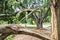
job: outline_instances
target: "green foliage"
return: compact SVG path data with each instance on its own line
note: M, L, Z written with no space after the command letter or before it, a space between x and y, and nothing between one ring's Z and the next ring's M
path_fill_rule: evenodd
M1 0L0 3L0 14L11 14L15 13L16 9L17 8L21 9L20 10L24 8L20 6L22 5L19 4L23 3L24 6L28 8L34 8L34 7L31 6L33 1L34 3L35 1L35 9L36 8L39 7L42 11L43 16L44 14L47 10L48 9L48 5L50 2L50 0L17 0L19 1L13 0ZM16 24L22 23L35 24L34 20L32 19L33 15L32 17L29 16L24 19L21 21L20 20L28 14L28 12L24 12L20 14L16 14L15 16L6 16L0 17L0 24L15 23ZM51 16L51 12L49 10L47 18L44 19L44 22L50 22ZM37 17L39 15L37 11L36 13Z
M9 36L4 40L14 40L12 39L16 36L14 34Z
M50 0L18 0L17 2L16 0L0 0L0 14L14 14L15 12L18 11L18 9L21 10L24 8L20 5L22 3L24 6L28 8L32 8L33 9L34 7L31 6L32 5L32 2L35 2L35 8L38 8L39 7L40 10L42 10L43 17L48 8L49 3L50 4ZM14 24L26 23L26 24L36 24L35 21L34 21L33 16L25 16L29 14L28 12L23 12L20 14L19 13L14 16L2 16L0 17L0 24L10 24L11 23L11 24L14 23ZM49 15L47 16L48 17L43 20L43 22L50 22L51 19L51 11L49 11L47 14ZM15 35L10 35L10 36L8 36L5 40L12 40L13 37L14 37ZM37 16L39 16L38 12L34 12L34 14L36 14ZM26 17L25 19L21 20L23 18ZM17 9L17 8L19 8ZM46 23L45 23L46 24Z

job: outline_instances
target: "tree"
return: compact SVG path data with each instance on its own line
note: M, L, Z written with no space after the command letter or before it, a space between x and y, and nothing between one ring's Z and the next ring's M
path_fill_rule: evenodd
M36 24L38 29L39 28L39 29L42 28L42 23L44 20L47 17L48 14L47 13L50 13L49 11L50 11L50 6L49 6L50 1L47 0L0 0L0 2L1 4L0 4L1 6L0 6L1 8L0 8L0 21L3 21L1 22L1 25L2 23L7 22L7 24L13 24L13 23L16 24L16 23L27 23L30 22L30 24L34 24L32 23L32 19ZM16 34L16 33L19 34L20 33L20 31L17 31L19 27L16 27L17 25L11 26L11 25L8 25L8 26L3 26L3 29L2 26L1 26L0 33L2 33L2 35L1 35L0 39L3 40L7 36L13 33L13 34ZM30 21L27 21L29 19ZM28 17L27 19L26 17ZM50 15L49 15L50 16ZM31 19L30 19L31 18ZM22 21L21 20L22 20ZM30 21L31 21L31 22ZM20 26L20 25L19 25ZM5 31L6 30L6 31Z
M52 18L52 34L51 38L52 36L51 40L60 40L60 17L59 19L60 15L60 3L59 5L60 1L60 0L54 0L52 1L53 5L51 6Z

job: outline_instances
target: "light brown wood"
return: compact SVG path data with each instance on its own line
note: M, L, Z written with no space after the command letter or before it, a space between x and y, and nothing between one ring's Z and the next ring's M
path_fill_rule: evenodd
M50 31L46 30L47 29L42 29L32 28L28 27L30 28L25 28L20 25L16 24L12 24L8 25L0 25L0 33L2 33L1 37L0 38L2 40L3 40L8 36L12 34L23 34L21 33L31 35L34 37L34 36L39 38L46 39L47 39L47 40L51 38L50 35L51 34Z
M51 40L60 40L60 0L53 0L54 4L55 2L56 4L54 7L52 4L51 8L52 18L52 31Z
M51 34L52 38L51 36L52 39L50 40L57 40L57 22L55 12L55 10L53 6L51 6L52 18L52 36Z

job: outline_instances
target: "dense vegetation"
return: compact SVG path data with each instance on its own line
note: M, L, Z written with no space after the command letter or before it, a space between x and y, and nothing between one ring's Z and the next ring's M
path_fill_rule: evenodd
M26 11L21 13L22 14L17 14L20 10L24 9L25 8L29 8L33 9L38 8L41 10L42 10L42 14L44 15L48 8L48 4L50 3L50 0L49 1L47 0L0 0L0 24L8 24L12 23L17 24L22 23L35 24L35 21L33 20L33 16L25 16L30 13ZM48 16L42 21L45 22L50 22L50 17L51 15L50 10L48 11L46 16ZM36 14L38 16L39 15L38 12L33 13ZM22 20L20 20L24 17L27 17L25 18ZM10 15L12 14L16 14L16 15Z
M41 18L42 19L41 17L41 14L42 14L42 17L45 16L43 20L43 22L50 22L51 19L51 13L49 8L49 11L48 11L48 8L50 3L50 0L49 1L48 0L0 0L0 24L20 24L20 23L26 23L26 24L36 24L36 20L34 20L34 17L36 17L36 18ZM38 12L34 12L33 15L32 14L28 16L27 15L30 13L30 11L25 11L19 14L20 11L24 9L36 9L36 8L39 8L39 10L41 10L41 13ZM12 35L8 37L5 40L12 40L12 37L14 37L14 35ZM44 14L47 13L47 14ZM39 21L37 20L37 21ZM48 11L48 12L47 11ZM24 17L25 17L25 18ZM24 18L24 19L23 18ZM22 19L23 19L23 20ZM11 37L11 38L10 38Z

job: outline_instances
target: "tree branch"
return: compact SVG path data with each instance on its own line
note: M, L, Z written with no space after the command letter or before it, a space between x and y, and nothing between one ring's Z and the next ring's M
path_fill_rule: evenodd
M27 16L31 15L33 13L40 8L35 8L37 9L32 10ZM24 17L19 21L21 21L26 18Z
M41 20L43 23L44 18L46 18L50 9L50 6L49 6L46 12L45 11L45 15L44 15Z
M12 14L0 14L0 17L5 16L15 16L16 14L20 14L25 11L28 11L26 12L31 11L35 9L24 9L20 11ZM36 10L38 12L41 10L38 10L40 9Z
M42 30L44 30L44 32L43 32L44 33L44 32L47 32L47 30L44 29L42 29L38 31L35 29L32 30L32 28L30 29L29 28L22 28L22 26L19 25L12 25L11 23L10 25L5 25L5 26L3 25L3 27L0 25L1 27L0 27L0 30L2 30L2 31L0 31L0 33L2 33L2 35L0 37L1 40L4 40L8 36L12 34L22 34L23 33L23 34L27 34L32 36L38 37L38 38L43 38L43 39L50 39L50 37L45 35L45 34L44 35L41 34L42 33ZM48 33L49 33L49 30ZM41 31L41 32L40 32ZM38 33L37 32L38 32Z

